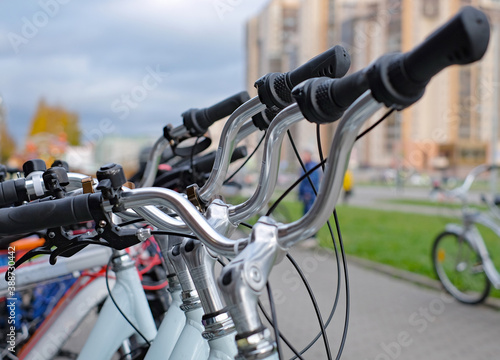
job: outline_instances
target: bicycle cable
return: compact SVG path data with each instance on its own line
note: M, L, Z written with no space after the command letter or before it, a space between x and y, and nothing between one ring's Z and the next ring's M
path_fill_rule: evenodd
M265 216L267 216L274 211L279 204L297 185L309 175L320 167L324 165L329 158L326 157L316 165L305 173L292 184L273 204L269 209ZM356 141L357 141L364 136L382 121L388 117L395 109L390 109L384 116L362 133L356 137Z
M257 151L260 146L265 138L266 134L266 131L264 131L264 133L254 150L252 152L245 160L238 169L235 170L223 183L223 184L227 184L240 170L244 167Z
M331 358L331 352L329 344L328 338L322 317L321 312L319 308L316 300L310 288L306 286L307 289L310 294L310 297L313 303L314 310L315 310L318 321L323 339L324 340L325 350L327 354L327 359L330 360ZM287 129L287 133L290 143L300 165L304 172L304 173L308 172L301 158L290 131ZM315 195L317 196L317 191L311 179L308 174L307 178Z
M339 243L344 272L346 295L346 307L344 327L341 341L336 358L338 360L342 354L345 342L347 338L348 324L350 309L349 276L348 278L347 265L344 249L342 236L337 216L336 208L334 208L333 214L337 231L337 236ZM316 131L318 150L320 160L324 160L324 156L322 148L320 133L320 127L318 123ZM334 246L335 246L335 240L333 236L332 230L329 220L328 225ZM337 256L337 266L339 279L337 284L340 285L340 278L339 260ZM338 301L340 286L338 286L335 300ZM335 311L333 308L329 319L330 321ZM376 124L380 123L386 117L382 117ZM367 133L376 126L373 126L365 132ZM325 166L323 163L322 168L325 172ZM335 309L337 304L335 301L334 307Z
M190 168L191 172L192 180L196 182L196 170L194 166L194 160L195 150L199 140L200 140L201 136L198 136L196 139L194 144L191 150L190 159Z
M298 179L271 205L266 214L267 217L273 212L282 200L301 182L313 172L320 167L323 167L327 160L327 158L323 158L319 163L309 170L307 171ZM356 141L363 137L384 120L395 110L391 109L383 115L380 119L356 137ZM331 321L335 312L338 301L338 291L337 291L334 305L325 325L327 327ZM337 360L340 356L346 339L346 329L344 326L344 332L342 341L340 345L339 352L337 355ZM321 337L321 333L318 333L316 337L306 346L305 351L306 351ZM347 270L347 266L345 262L345 257L343 257L344 278L348 279L345 272ZM340 265L337 256L337 262L338 276L340 276ZM341 244L341 252L344 254L343 244ZM348 283L346 286L346 291L350 290ZM341 236L339 229L337 227L337 233ZM319 140L318 143L319 148L321 147L321 143ZM347 293L345 298L351 298ZM334 219L336 216L336 211L334 211ZM334 241L334 249L337 251ZM348 312L346 315L346 319L348 319ZM321 149L320 156L323 156ZM338 218L336 221L336 226L338 223ZM297 356L291 359L294 360ZM338 281L338 288L340 284Z
M197 236L189 234L185 234L176 232L167 231L157 230L153 230L152 232L151 230L151 235L168 235L184 237L192 239L199 240L199 239Z
M284 336L282 332L279 332L279 336L284 342L291 351L295 354L295 358L299 358L300 360L304 360L301 355L299 351L296 350L288 339ZM265 310L260 300L259 299L258 304L259 308L266 319L271 326L273 326L273 322L271 318L267 312ZM226 267L226 263L219 257L218 256L217 261L222 267Z
M128 357L134 354L138 351L147 348L147 344L142 344L144 345L141 345L132 349L127 353L123 355L118 359L120 360L124 360Z
M108 294L111 300L119 312L131 327L141 336L148 346L151 346L151 343L140 331L128 318L123 312L116 302L112 294L111 290L109 286L109 269L112 261L115 257L113 254L110 258L106 267L105 276L105 281Z
M270 306L274 332L276 341L278 357L279 360L282 360L282 350L280 340L279 342L280 336L280 332L279 330L277 317L275 305L273 298L272 291L268 280L266 283L266 287L268 295Z
M146 220L144 218L141 218L137 219L131 220L127 222L120 223L119 226L122 227L134 224L141 222L145 222Z

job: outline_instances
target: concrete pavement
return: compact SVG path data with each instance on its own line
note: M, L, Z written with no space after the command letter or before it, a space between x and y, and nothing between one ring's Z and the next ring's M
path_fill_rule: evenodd
M500 352L500 311L484 306L468 306L460 304L443 292L418 286L412 283L352 264L348 262L351 303L349 329L342 360L367 360L416 359L439 360L444 359L465 360L498 359ZM273 272L271 282L278 309L279 325L283 332L298 349L304 346L319 330L312 307L298 276L285 259ZM325 318L328 316L335 294L336 278L336 265L332 253L321 249L310 250L296 249L292 253L310 281ZM345 290L342 290L337 311L331 325L327 331L334 358L340 342L344 322L345 306ZM326 359L323 342L319 341L314 347L304 355L305 359ZM291 354L290 350L285 350L288 359Z

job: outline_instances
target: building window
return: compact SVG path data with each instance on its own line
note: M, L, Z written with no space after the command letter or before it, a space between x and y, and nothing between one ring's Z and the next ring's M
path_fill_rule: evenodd
M459 104L460 109L459 118L459 138L464 139L471 139L471 110L472 106L471 99L471 68L461 68L459 75Z
M385 137L385 150L389 153L394 151L396 143L400 141L401 137L401 116L399 112L391 114L386 120Z
M441 2L434 0L423 0L422 3L422 14L427 17L432 18L436 18L439 14L439 3Z

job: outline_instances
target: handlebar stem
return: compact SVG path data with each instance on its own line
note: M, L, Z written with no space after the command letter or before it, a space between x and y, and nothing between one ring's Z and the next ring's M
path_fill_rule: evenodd
M239 358L257 358L262 359L275 352L275 344L262 324L258 310L258 300L266 285L270 273L274 264L278 262L284 253L284 249L279 246L277 235L278 228L275 221L268 217L262 217L252 229L251 240L247 247L230 262L222 271L218 281L238 334L236 338L238 348ZM258 343L251 344L247 338L256 334L260 334Z

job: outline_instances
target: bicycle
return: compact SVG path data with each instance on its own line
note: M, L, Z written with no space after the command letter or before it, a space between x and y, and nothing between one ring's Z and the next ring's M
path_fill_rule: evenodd
M157 143L170 145L172 155L192 155L204 149L208 142L206 139L201 143L197 143L191 148L183 146L186 139L193 136L201 136L213 122L230 113L249 96L244 93L240 93L206 109L191 109L183 114L184 122L183 126L174 129L168 126L164 130L164 134ZM60 184L55 186L51 194L55 191L59 194L63 193L67 190L58 186L65 185L68 181L75 189L71 188L72 195L76 195L82 192L82 188L78 189L75 185L80 180L84 180L85 176L78 174L69 174L65 177L64 171L56 171L53 169L46 170L41 161L31 161L26 164L26 179L19 179L15 181L4 184L1 189L1 200L2 206L15 205L27 199L33 200L38 197L42 198L47 195L47 190L49 186L45 178L50 172L54 174L54 180ZM189 177L191 169L200 176L204 174L207 168L213 164L215 156L210 154L199 158L191 159L189 166L186 166L185 161L181 161L174 165L175 170L169 174L161 174L157 177L159 182L178 189L183 187ZM103 325L98 324L89 339L89 347L84 347L81 356L86 356L96 358L97 354L94 352L101 347L95 346L96 342L102 340L101 334ZM336 58L336 54L342 48L336 47L332 50L321 55L319 60L325 62L330 69L334 69L338 67L338 60L344 60ZM50 347L56 351L66 339L68 334L72 332L74 324L78 325L78 321L73 321L63 336L57 336L58 343L50 342ZM49 325L49 328L44 328L44 333L49 333L51 327L59 326L66 320L59 320L65 318L66 313L71 316L73 308L70 306L68 311L63 310L53 316L59 316L53 326ZM31 347L27 349L33 351L38 358L40 353L47 353L43 348L43 344L39 345L35 343L35 347ZM157 168L151 166L151 160L156 156L152 156L145 168L144 177L152 176L150 172ZM245 155L245 152L241 150L234 152L231 161ZM109 316L102 315L102 324L109 324ZM105 305L103 309L106 313L112 313L113 307ZM87 187L94 188L98 184L91 181L87 181ZM136 284L131 284L129 288L134 288L137 290L129 293L140 293ZM46 275L35 279L42 280L50 279L50 275L45 274ZM170 290L175 290L175 283L175 279L171 279L171 285ZM298 72L302 72L302 76L313 76L309 73L299 69ZM123 330L123 323L117 322L118 330ZM58 263L57 268L64 268L66 262ZM125 338L131 334L126 335L117 335L113 338ZM140 327L141 332L150 333L151 335L151 330L145 330ZM37 343L43 343L44 336L38 339ZM100 353L99 356L107 359L108 355ZM119 276L117 285L124 282ZM48 353L49 357L55 354L54 350ZM126 299L133 299L126 295L120 297ZM136 301L129 300L129 304L134 304ZM72 267L74 271L82 269ZM81 254L75 254L75 259ZM151 153L155 155L155 148ZM135 309L146 308L140 306ZM176 324L183 324L177 320ZM175 300L175 291L172 294ZM108 346L112 349L117 346ZM115 286L114 291L120 286ZM37 188L37 192L32 191ZM21 268L20 276L23 272ZM41 346L42 350L37 349ZM86 261L84 257L82 262ZM169 141L165 142L168 137ZM39 270L43 271L43 267Z
M269 329L263 323L258 308L258 298L265 291L272 268L286 253L289 248L316 233L329 217L338 200L349 155L361 129L371 115L386 106L390 112L412 105L423 95L427 82L442 69L453 64L464 64L479 60L485 52L489 38L489 26L485 14L468 6L415 49L405 54L392 54L381 57L364 69L341 79L312 78L296 86L292 94L297 103L287 106L274 117L265 136L265 150L259 185L252 197L242 204L229 205L216 198L226 175L230 157L239 133L248 118L262 111L264 99L253 98L235 111L224 129L214 167L207 182L200 188L193 186L188 192L188 198L172 190L157 188L128 189L123 186L125 178L117 165L103 166L98 173L98 193L84 194L0 210L0 234L8 234L64 226L93 219L97 225L104 221L104 231L111 231L114 227L112 215L128 219L140 217L159 230L152 230L151 234L169 234L166 246L176 275L182 287L186 316L203 306L206 332L215 335L208 340L213 346L216 340L233 336L232 323L236 332L236 357L228 344L226 355L240 359L279 359L282 335L278 327L274 309L271 307L274 340ZM232 240L226 236L230 229L258 211L267 203L276 183L280 145L287 128L304 117L311 122L319 124L342 119L335 134L328 159L321 162L326 167L316 200L308 213L297 221L287 224L276 223L270 216L261 217L248 237ZM208 354L199 323L185 324L190 327L184 327L191 335L177 338L170 360L208 358ZM214 276L203 269L187 266L189 260L179 261L182 255L193 251L198 245L195 239L200 241L212 257L225 257L232 260L226 264L217 280L220 291L214 290ZM106 245L100 238L93 241L80 239L68 243L68 248L77 249L84 244ZM348 310L347 306L346 325L337 357L341 355L347 332ZM267 90L263 79L258 87L259 95ZM226 308L219 308L219 295L225 300ZM32 220L11 223L7 220L11 218ZM331 358L328 342L324 336L328 358ZM152 346L166 339L158 336ZM202 280L203 287L194 281L197 277ZM299 359L303 352L294 351ZM111 247L125 246L118 242ZM325 324L319 317L323 332ZM347 267L343 268L347 279ZM179 236L183 241L179 247Z
M492 230L500 238L500 212L498 207L500 203L497 198L493 201L489 200L482 194L481 201L488 206L488 213L469 207L468 203L467 194L476 177L482 173L498 169L497 165L480 165L469 172L464 182L460 187L446 193L451 197L458 198L462 203L462 224L447 224L444 231L437 236L432 247L432 260L435 273L446 291L459 301L466 304L477 304L482 302L488 297L492 284L496 289L500 289L500 274L491 259L484 240L476 225L479 224Z

